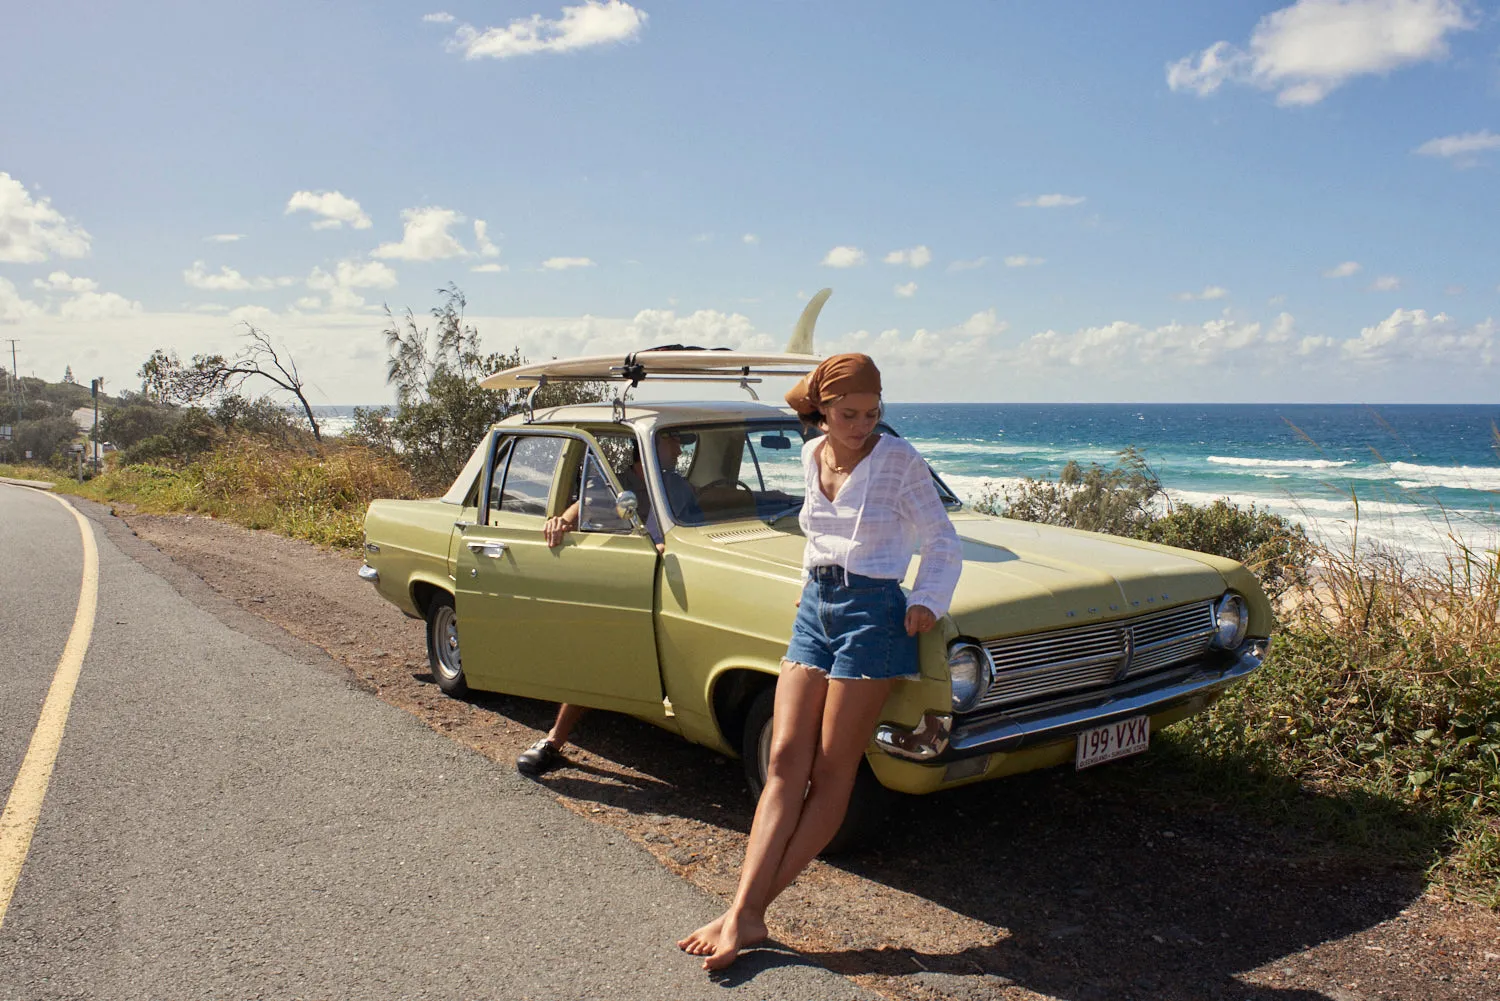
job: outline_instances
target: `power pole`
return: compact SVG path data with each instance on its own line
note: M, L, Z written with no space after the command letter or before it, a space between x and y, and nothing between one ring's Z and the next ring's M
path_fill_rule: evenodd
M17 339L9 339L12 349L13 363L10 371L11 389L17 411L17 424L21 423L21 403L19 391L19 375L16 366L16 351Z
M90 463L93 470L96 474L100 472L100 455L99 451L100 445L98 437L98 399L101 380L96 378L91 381L91 392L93 400L93 430L91 436L91 454Z

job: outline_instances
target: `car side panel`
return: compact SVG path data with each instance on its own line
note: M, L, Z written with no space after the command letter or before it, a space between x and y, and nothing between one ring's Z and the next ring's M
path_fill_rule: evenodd
M425 611L412 601L412 584L418 581L426 581L451 592L454 584L448 573L448 554L455 521L460 519L463 511L459 505L437 500L377 500L372 502L366 515L365 532L367 544L378 546L378 552L365 551L366 562L380 572L380 578L376 586L380 594L409 614L421 616Z

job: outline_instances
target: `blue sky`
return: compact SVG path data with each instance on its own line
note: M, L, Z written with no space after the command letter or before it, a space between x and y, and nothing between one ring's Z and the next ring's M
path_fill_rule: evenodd
M21 371L57 379L65 366L125 389L150 349L233 350L238 323L252 322L286 345L327 403L383 402L382 304L425 311L439 285L457 282L488 345L543 357L681 342L779 350L807 295L826 285L836 290L819 324L818 350L868 349L885 367L888 397L900 400L1496 401L1500 377L1500 22L1494 5L1452 0L1300 0L1296 3L716 3L531 0L458 4L252 3L235 10L183 3L10 5L0 17L9 52L0 73L0 337L20 340Z

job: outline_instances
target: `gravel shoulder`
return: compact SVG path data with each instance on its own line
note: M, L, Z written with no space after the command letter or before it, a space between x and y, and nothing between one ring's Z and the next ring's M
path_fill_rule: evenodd
M855 857L815 863L772 910L773 939L893 999L1281 999L1453 999L1489 1001L1500 995L1500 913L1425 892L1420 872L1372 865L1299 833L1251 820L1221 806L1156 801L1133 794L1130 762L1082 773L1056 772L898 803L886 842ZM421 628L357 580L355 556L201 517L122 514L131 530L224 598L296 638L323 649L371 693L498 762L507 763L551 723L554 705L485 694L461 701L444 697L429 676ZM727 898L733 889L751 813L738 764L628 717L597 712L586 719L568 753L574 765L543 780L564 806L631 837L680 878Z

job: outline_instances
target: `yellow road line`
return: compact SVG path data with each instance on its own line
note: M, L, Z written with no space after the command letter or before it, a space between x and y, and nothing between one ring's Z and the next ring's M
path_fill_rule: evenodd
M90 524L76 509L56 495L45 494L64 506L77 520L83 543L83 568L81 588L73 625L42 708L38 723L0 819L0 927L3 922L36 828L93 628L97 603L98 579L98 552Z

